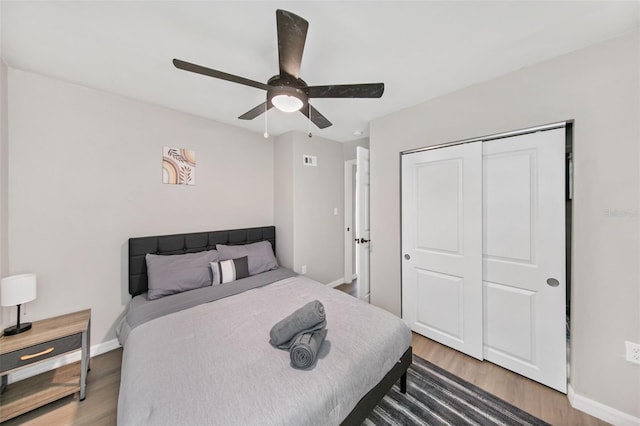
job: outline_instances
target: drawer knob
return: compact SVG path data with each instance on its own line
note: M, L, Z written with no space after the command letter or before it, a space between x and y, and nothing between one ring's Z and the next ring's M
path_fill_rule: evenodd
M44 350L38 353L28 355L24 355L20 357L20 360L24 361L48 354L54 351L54 347L50 347L50 348Z

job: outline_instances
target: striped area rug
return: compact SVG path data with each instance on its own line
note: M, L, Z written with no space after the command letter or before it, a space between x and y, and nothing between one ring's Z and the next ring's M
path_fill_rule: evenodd
M376 426L391 425L405 426L414 425L548 425L547 423L535 417L466 381L415 355L412 364L408 369L407 394L400 393L398 383L389 391L363 424Z

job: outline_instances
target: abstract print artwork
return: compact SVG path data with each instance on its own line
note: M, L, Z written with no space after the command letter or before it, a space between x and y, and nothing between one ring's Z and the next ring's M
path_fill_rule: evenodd
M169 184L195 185L195 174L196 158L195 151L181 148L163 147L162 175L162 183Z

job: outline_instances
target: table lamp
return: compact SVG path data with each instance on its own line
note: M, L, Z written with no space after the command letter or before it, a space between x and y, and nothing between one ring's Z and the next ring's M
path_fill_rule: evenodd
M17 325L9 327L4 330L4 336L19 334L32 328L32 323L20 323L20 316L21 304L34 300L36 297L36 274L22 274L3 278L0 282L0 306L17 306Z

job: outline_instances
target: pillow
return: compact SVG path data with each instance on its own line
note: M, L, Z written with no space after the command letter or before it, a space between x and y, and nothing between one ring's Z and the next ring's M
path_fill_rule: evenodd
M212 281L213 285L231 282L239 279L249 277L247 256L244 257L216 262L211 262L210 265L212 271L213 277Z
M210 262L218 260L218 253L215 249L203 252L182 254L183 255L164 255L146 254L145 258L147 266L148 284L148 292L147 296L148 300L154 300L169 295L199 288L210 285L212 281L212 275L209 266Z
M219 254L220 260L227 260L248 256L248 263L249 275L253 275L274 269L278 267L270 241L265 241L250 244L229 246L225 245L216 245Z

